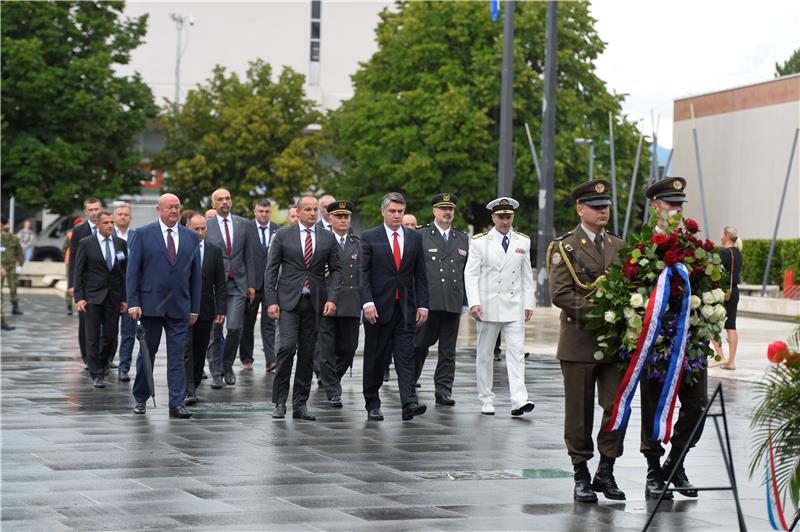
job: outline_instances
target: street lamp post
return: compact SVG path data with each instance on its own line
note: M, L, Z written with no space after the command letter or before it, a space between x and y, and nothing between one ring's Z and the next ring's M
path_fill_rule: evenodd
M191 27L194 23L194 19L192 15L186 16L176 13L171 13L170 18L175 22L177 35L176 48L175 83L175 96L174 100L176 109L179 108L180 100L180 65L182 53L186 50L181 51L182 45L181 36L184 24L188 23Z
M589 166L588 179L590 182L593 178L594 154L594 141L591 139L577 138L573 141L577 145L589 145Z

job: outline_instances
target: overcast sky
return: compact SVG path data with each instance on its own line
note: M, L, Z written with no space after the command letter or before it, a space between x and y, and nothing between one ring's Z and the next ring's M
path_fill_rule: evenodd
M641 126L648 135L652 130L651 109L659 121L659 145L672 147L672 111L674 99L763 81L773 78L775 63L785 61L800 44L800 0L763 0L758 3L727 0L600 0L592 3L591 13L597 20L597 30L608 47L597 63L598 73L612 90L628 94L623 111L636 120L643 119ZM227 61L226 66L241 71L255 52L253 43L263 42L264 19L253 15L263 11L254 3L231 3L129 2L126 11L130 16L150 12L147 42L134 52L132 65L152 87L161 105L163 96L172 97L175 47L175 28L168 14L175 11L203 18L192 29L182 74L182 87L187 88L207 78L216 62ZM214 12L230 22L232 17L241 23L214 24ZM281 12L296 12L297 2ZM309 6L309 0L298 0L300 5ZM333 0L323 0L323 5Z

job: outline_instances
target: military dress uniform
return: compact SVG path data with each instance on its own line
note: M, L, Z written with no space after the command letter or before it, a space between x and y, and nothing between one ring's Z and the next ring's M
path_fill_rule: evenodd
M611 417L616 396L623 374L612 360L595 360L594 353L599 349L595 332L585 329L586 315L594 305L590 299L595 281L603 275L611 264L619 264L618 251L626 245L623 240L607 231L595 235L581 223L574 230L555 239L548 247L547 260L551 296L554 305L562 310L560 317L560 331L557 353L564 381L565 397L564 441L576 473L576 500L584 502L596 502L596 496L588 486L589 476L587 463L594 455L592 431L595 405L595 387L598 392L598 401L603 411L602 423L596 438L603 471L597 470L602 481L594 485L600 489L606 470L613 470L613 460L622 454L625 431L609 432L605 430ZM592 207L603 207L611 204L609 197L610 184L603 180L593 180L576 187L571 194L572 201ZM624 493L606 489L608 498L624 499Z
M506 360L513 416L532 411L534 406L529 400L524 377L525 363L523 345L524 341L525 311L534 309L534 288L530 256L530 237L511 229L505 236L493 228L489 232L477 234L471 239L469 253L464 276L469 309L480 304L483 314L477 325L478 341L476 360L476 376L481 412L488 415L494 414L493 371L493 352L498 334L502 333L506 343ZM519 203L511 198L498 198L487 205L488 210L498 214L513 214Z
M691 385L682 380L678 392L680 403L672 433L670 454L662 467L659 459L666 453L660 442L651 440L655 414L663 385L659 381L643 378L640 384L642 416L641 435L641 450L648 463L646 490L646 498L657 498L663 489L665 480L672 468L676 467L673 483L680 494L691 497L697 497L698 493L687 478L683 465L678 459L684 448L693 448L703 432L704 422L699 428L693 439L689 439L696 424L701 420L708 401L707 376L707 366L704 365L698 376L697 382ZM687 201L685 192L686 180L681 177L668 177L650 186L645 193L651 201L662 200L677 206ZM669 499L673 497L670 492L664 497Z
M341 262L341 286L337 300L337 307L335 315L322 317L318 334L317 345L319 356L321 386L325 389L330 405L335 408L343 407L341 397L342 393L341 380L352 364L358 344L361 310L362 310L358 288L358 274L357 263L360 239L351 233L341 236L331 230L340 248L339 255ZM344 214L352 214L355 205L348 201L337 201L328 205L327 210L331 215Z
M2 287L7 284L9 291L10 299L12 306L12 314L18 315L23 313L19 310L19 304L17 292L18 283L16 269L17 263L22 261L22 250L21 245L18 239L10 230L7 219L2 218L2 233L0 233L0 251L1 263L6 272L5 278L0 279L0 295L2 292ZM0 320L5 324L4 313L0 303ZM6 324L4 330L12 330L11 326Z
M453 227L443 231L435 222L417 228L422 237L430 297L428 318L425 324L417 330L415 341L415 380L419 381L429 349L438 340L438 359L434 376L435 394L436 403L451 406L456 402L451 398L455 372L456 345L461 314L466 303L466 297L464 285L464 270L467 260L470 244L468 235ZM454 194L439 194L432 198L432 207L456 207L458 199Z

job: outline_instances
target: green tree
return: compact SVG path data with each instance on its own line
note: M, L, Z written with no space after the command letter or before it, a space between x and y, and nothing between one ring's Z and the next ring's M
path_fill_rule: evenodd
M196 208L208 207L212 191L223 186L229 190L234 200L234 210L243 213L252 209L251 199L267 196L282 202L289 202L300 193L313 189L321 170L318 155L324 138L317 132L311 132L312 126L320 124L322 117L311 100L305 98L303 89L304 77L286 66L274 82L270 65L258 60L251 63L243 81L234 73L227 74L222 66L215 67L212 77L204 84L190 91L183 106L178 110L169 105L162 119L166 136L166 146L155 162L169 172L166 188L182 198L185 205Z
M800 73L800 48L797 48L792 54L782 65L777 63L775 65L775 77L779 77L796 73Z
M492 23L486 2L410 2L398 4L396 12L383 11L376 33L378 50L353 77L355 95L331 115L329 133L341 167L324 185L339 196L358 201L358 210L366 222L377 221L380 197L390 189L405 192L412 211L428 214L430 196L444 190L460 195L458 215L468 220L471 203L480 217L470 221L480 226L487 217L483 206L496 195L502 44L502 23ZM595 177L609 177L608 112L614 112L616 156L621 226L638 136L637 128L621 114L622 95L612 94L597 76L593 63L605 47L594 28L587 3L561 2L559 8L556 168L556 231L572 229L577 219L568 192L587 177L588 148L572 143L577 136L594 139L596 159ZM514 87L514 138L515 172L514 195L522 204L515 225L526 231L536 227L539 188L524 128L526 121L540 150L545 36L545 2L518 2L516 12ZM637 207L633 220L641 220L644 199L639 188ZM646 144L642 151L641 177L648 171Z
M146 32L146 16L130 19L122 17L125 2L7 2L2 5L2 170L4 189L30 208L47 207L62 214L72 212L85 196L111 197L138 190L145 175L133 141L135 134L146 128L148 118L158 115L151 91L138 75L123 76L116 73L117 66L129 63L131 51L140 45Z

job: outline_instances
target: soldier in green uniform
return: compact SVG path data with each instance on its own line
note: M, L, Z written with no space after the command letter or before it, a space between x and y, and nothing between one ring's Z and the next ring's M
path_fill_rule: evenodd
M23 314L19 308L19 304L17 292L17 277L16 268L17 264L22 262L22 247L17 237L10 230L9 220L3 216L2 221L2 232L0 235L0 254L2 257L2 267L6 273L0 280L0 291L5 283L8 285L12 307L12 314L17 315ZM9 325L5 323L5 319L3 319L3 330L11 330Z
M693 448L703 432L702 424L692 440L689 437L702 415L708 402L707 379L707 370L705 366L699 375L698 381L691 385L681 381L678 393L680 404L671 439L671 448L667 459L662 466L659 461L666 452L660 442L651 440L655 413L662 389L662 384L654 380L643 379L640 386L642 415L641 438L641 451L646 457L648 468L646 482L646 498L657 499L665 487L665 481L672 469L676 469L672 482L680 494L689 497L697 497L698 493L687 477L683 464L678 459L684 448ZM660 213L676 214L682 212L683 204L686 200L685 188L687 183L683 177L667 177L650 186L646 191L646 196L651 202L650 206L658 212L659 220L656 232L663 232L664 221ZM672 493L666 492L664 499L673 499Z
M562 309L557 357L560 361L565 389L565 417L564 438L574 469L574 500L581 502L597 502L596 492L602 492L608 499L625 500L625 495L617 486L613 473L614 462L623 452L624 431L610 432L604 430L610 420L617 391L624 375L612 360L595 360L594 353L599 350L595 332L585 329L586 315L593 306L589 296L593 291L595 281L603 275L611 263L619 263L618 252L624 245L624 241L606 230L611 203L609 195L610 185L606 180L591 180L580 185L571 192L571 199L576 202L580 223L574 230L555 239L548 247L547 256L551 297L554 305ZM602 425L597 435L597 444L600 455L600 462L593 481L586 463L594 456L592 432L595 403L595 387L598 392L598 401L603 411Z

